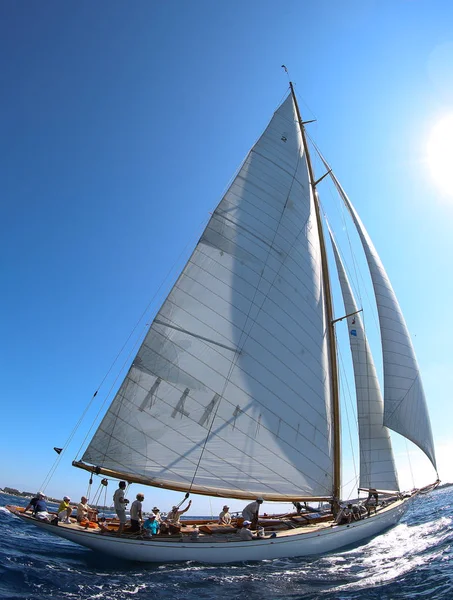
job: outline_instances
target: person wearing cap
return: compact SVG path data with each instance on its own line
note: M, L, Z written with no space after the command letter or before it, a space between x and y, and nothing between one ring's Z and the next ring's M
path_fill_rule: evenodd
M226 505L224 505L222 510L219 515L219 524L226 525L230 525L231 523L231 516L229 512L229 507Z
M45 499L45 496L43 492L39 491L36 496L32 498L27 506L25 507L24 512L28 511L31 508L33 512L33 516L42 520L49 520L49 516L47 506Z
M173 506L171 511L167 515L166 520L169 529L169 533L179 533L181 528L180 518L182 514L188 511L191 505L191 501L190 499L186 509L179 510L177 506Z
M255 539L257 535L254 535L250 529L251 523L249 520L244 520L242 526L241 530L239 531L239 535L242 541L249 541Z
M142 503L145 497L141 492L136 495L136 500L131 504L130 511L131 522L130 531L134 532L135 531L139 531L143 521L142 514Z
M69 505L70 497L64 496L58 508L58 520L62 522L67 524L71 524L70 516L72 513L73 508Z
M155 516L156 520L159 524L159 526L162 522L162 519L159 508L155 506L155 507L152 508L152 511Z
M126 508L129 500L124 497L125 495L126 481L119 481L118 487L113 496L114 508L117 515L120 523L117 534L119 537L122 533L127 520L126 515Z
M143 528L144 532L147 537L151 537L153 535L157 535L159 531L159 523L158 523L155 515L151 514L143 524Z
M351 523L352 517L352 504L347 505L349 506L342 506L338 514L337 515L335 520L336 524L340 525L347 524Z
M87 521L85 520L93 521L97 522L97 513L96 509L93 509L87 505L88 500L85 496L81 496L81 502L77 506L77 515L76 517L78 522Z
M162 516L159 508L155 506L152 510L153 514L154 514L159 525L159 534L165 534L170 533L169 529L169 525L166 521Z
M246 520L253 522L256 521L256 525L258 521L258 515L260 506L263 502L263 498L259 497L255 501L250 503L243 509L242 513L242 517Z

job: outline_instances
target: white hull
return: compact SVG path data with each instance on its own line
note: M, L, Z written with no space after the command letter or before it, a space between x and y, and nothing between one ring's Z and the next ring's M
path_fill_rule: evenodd
M89 548L97 552L132 561L159 563L190 561L217 564L222 564L247 561L294 557L321 554L363 541L378 534L397 523L406 510L409 499L405 499L380 510L377 514L363 520L340 526L318 526L296 529L289 532L279 532L276 538L265 538L246 542L229 538L229 541L211 541L208 536L196 542L185 542L161 539L162 541L132 539L101 534L96 531L87 531L76 526L55 526L24 517L23 518L48 532Z

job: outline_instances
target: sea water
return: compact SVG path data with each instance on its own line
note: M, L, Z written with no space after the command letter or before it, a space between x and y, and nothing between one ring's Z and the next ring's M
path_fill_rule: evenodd
M453 486L414 499L407 513L398 525L363 544L318 557L282 559L217 566L189 562L157 565L133 563L105 557L42 531L10 514L3 506L7 504L24 504L17 498L0 493L0 598L28 600L54 599L131 600L211 600L230 599L253 600L290 600L305 599L336 600L453 599Z

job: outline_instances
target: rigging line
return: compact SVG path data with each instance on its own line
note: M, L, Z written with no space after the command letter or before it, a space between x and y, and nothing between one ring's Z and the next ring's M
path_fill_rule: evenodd
M103 486L104 488L104 509L103 514L105 518L105 510L107 506L107 486Z
M334 185L335 193L335 197L330 185L329 187L329 192L332 200L336 199L334 205L339 214L343 227L343 229L346 233L347 240L354 272L354 277L352 277L349 268L349 261L345 259L344 255L340 247L339 250L341 257L347 271L349 279L352 281L355 295L359 298L361 304L364 305L361 296L361 289L358 283L358 276L357 272L358 266L356 256L356 254L353 249L350 232L350 224L351 220L349 217L349 222L345 219L346 208L344 202L339 197L339 192ZM335 238L339 240L339 238L335 233ZM339 207L338 204L338 200L340 200ZM331 230L334 230L333 225ZM333 185L332 180L331 183Z
M341 351L338 352L339 356L343 383L345 385L347 392L347 396L353 417L357 427L356 433L358 433L358 418L354 410L354 404L348 379L346 375L346 371ZM352 456L354 475L357 480L357 469L355 457L354 447L352 437L352 429L350 424L349 413L348 409L346 412L346 417L348 428L350 447ZM346 410L348 407L348 403L346 403Z
M88 437L90 435L95 423L96 422L120 376L126 366L130 362L129 360L133 352L135 352L137 347L146 338L146 332L151 329L152 324L150 325L145 324L143 330L145 333L137 337L122 366L119 371L93 421L91 426L86 435L78 451L76 456L78 456ZM127 341L132 337L132 333L137 329L139 323L143 318L154 300L175 267L176 261L175 261L150 302L148 304L145 310L133 330L129 336ZM186 253L189 243L187 243L182 251L177 258L178 263L182 256ZM104 454L104 459L107 454L108 446ZM127 343L127 342L123 345L123 350ZM205 221L201 222L204 226Z
M109 368L102 379L91 399L82 413L63 447L62 451L58 456L45 478L41 486L45 490L59 465L63 455L69 446L86 415L93 403L95 398L113 369L122 353L134 334L139 324L143 319L153 303L162 288L168 280L172 272L180 261L182 257L187 251L188 246L193 244L193 239L186 244L171 267L170 268L153 296L137 321L134 327L120 349ZM95 422L112 390L113 386L109 390L106 398L103 403L95 418ZM88 434L84 440L75 457L77 457L86 441ZM201 229L207 223L205 218L198 228ZM89 431L91 433L94 423L94 421ZM137 347L137 340L133 347ZM117 382L117 376L113 385ZM124 363L122 369L124 369Z
M350 236L348 223L345 218L345 212L348 212L343 200L340 204L340 208L339 212L346 234L351 254L353 260L354 268L356 268L355 254L352 248L351 238ZM316 152L316 156L322 161L323 157L317 145L312 137L307 133L307 137L308 137ZM337 199L340 195L339 190L337 189L331 175L330 179L335 189ZM333 200L333 195L330 185L329 190L330 195ZM334 172L331 170L330 165L326 160L326 164L329 164L330 173ZM336 210L338 210L338 206L336 202L335 204ZM358 294L360 299L360 292L359 294Z
M356 254L353 249L348 223L345 218L346 206L341 201L339 213L347 239L351 257L354 273L354 277L351 277L351 273L349 267L349 261L345 260L344 253L337 243L337 247L349 280L352 281L354 294L359 300L361 305L363 306L362 294L361 291L362 289L358 283L358 262L357 264ZM329 219L329 224L335 239L337 240L340 238L336 234L335 229L330 220ZM362 286L369 302L368 292L366 286ZM333 201L334 200L334 196L329 185L329 194ZM326 212L322 204L322 208L325 219L327 220ZM338 200L339 194L335 187L335 196ZM310 139L316 150L316 146L311 138ZM338 209L337 202L333 205ZM363 282L363 278L361 275L361 279Z
M214 213L220 203L225 197L243 167L249 158L254 147L267 129L268 125L266 125L261 131L258 137L254 141L245 157L241 162L229 180L228 180L220 199L213 207L211 212ZM273 113L274 115L275 113L286 98L287 94L288 96L289 86L285 92L276 106L276 107ZM267 122L269 124L270 119L268 119Z
M357 490L359 484L357 475L356 477L351 479L346 483L344 485L345 490L349 485L351 486L351 490L348 492L346 492L346 497L350 499L354 491L354 498L356 497L355 490Z
M358 426L359 442L360 472L362 477L366 474L366 475L369 481L371 477L371 473L368 462L364 460L365 456L364 450L360 441L363 438L360 434L361 427ZM364 321L357 314L357 318L362 325L363 335L363 341L366 347L368 347L368 343L366 335L366 330ZM369 368L373 363L368 362L369 357L371 356L369 352L365 352L366 361L366 372L368 378ZM368 409L368 414L371 414L371 392L368 387L367 399ZM354 353L351 348L352 363L353 369L354 381L356 381L356 369L353 357ZM368 421L368 439L371 439L371 430L372 426L370 421ZM340 257L343 266L346 270L344 259ZM357 399L357 426L358 424L358 397ZM337 251L341 254L338 244L335 244ZM356 301L353 294L352 299L356 305ZM351 347L350 340L349 341L349 347ZM356 392L356 398L357 396L357 390ZM366 473L363 471L366 469ZM363 422L362 427L363 429ZM334 234L333 234L335 240Z
M358 279L357 268L362 284L364 281L362 271L358 269L358 265L355 251L354 253L349 230L349 225L344 216L345 211L349 214L349 222L353 221L351 213L345 205L344 199L343 199L341 214L351 252L352 260L356 274L356 291L359 291L358 295L361 299L361 289L358 283ZM318 147L312 138L310 136L310 140L318 155L324 164L328 165ZM365 295L370 306L374 306L374 300L370 300L370 295L368 291L368 286L363 285ZM341 198L341 193L336 184L335 180L339 183L332 171L331 178L332 182L337 191L337 193ZM372 311L377 330L379 331L379 327L376 314ZM358 229L354 224L354 230L358 235ZM370 268L368 265L368 273L370 273ZM361 240L360 243L363 248Z
M409 468L411 476L412 483L412 487L415 488L415 481L413 473L411 460L410 458L410 454L408 448L407 440L405 437L406 452L409 465Z
M135 350L137 346L140 342L140 339L137 339L134 345L129 352L129 353L123 362L123 364L114 380L111 385L110 388L95 417L90 428L85 436L79 449L76 456L78 456L82 448L85 444L87 439L90 435L95 423L98 419L112 391L116 385L119 378L120 378L121 374L128 364L129 364L131 355ZM104 457L105 459L106 454L105 452ZM106 451L108 451L108 447Z
M304 105L314 121L317 121L317 117L314 111L307 102L302 95L299 92L297 93L298 101L301 101L303 105ZM297 83L293 82L293 85L296 90L297 87ZM304 119L305 123L306 119Z
M379 383L377 369L374 361L374 357L368 340L367 331L366 314L362 312L361 318L359 319L362 325L363 334L364 348L368 348L368 352L365 352L366 362L366 372L368 377L370 367L373 368L376 373L376 384L381 401L379 403L382 410L382 425L384 428L383 421L384 406L380 382ZM372 405L371 390L369 386L367 389L367 396L368 414L371 414L372 410ZM364 460L363 462L369 470L366 472L370 483L371 481L371 459L369 463ZM372 426L371 419L368 422L368 438L371 439ZM391 442L389 438L390 454L393 459L393 452ZM380 340L380 332L378 328L378 335ZM396 471L395 476L396 478Z

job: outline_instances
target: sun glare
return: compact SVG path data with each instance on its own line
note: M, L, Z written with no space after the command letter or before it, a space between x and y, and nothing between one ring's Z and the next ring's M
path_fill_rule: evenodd
M428 141L427 152L427 159L432 176L437 185L441 188L444 193L453 196L453 113L439 121L433 128Z

